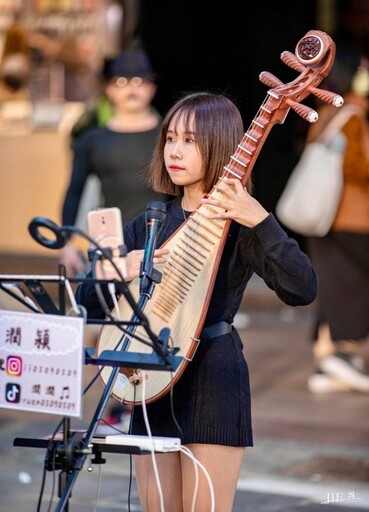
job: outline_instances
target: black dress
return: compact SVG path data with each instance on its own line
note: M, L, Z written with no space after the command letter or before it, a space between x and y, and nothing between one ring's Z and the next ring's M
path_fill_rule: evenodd
M232 446L249 446L253 444L249 374L241 339L236 329L229 333L200 343L195 355L174 387L172 392L147 405L148 414L152 435L180 437L182 444L197 443L218 444ZM204 326L209 326L223 320L231 324L239 308L247 283L255 271L270 286L287 305L296 306L309 304L316 298L317 284L314 270L306 254L300 250L296 241L288 237L271 214L255 228L247 228L232 222L221 260ZM180 197L167 204L167 214L158 241L158 247L183 223L183 211L180 206ZM143 213L125 227L124 236L129 251L135 248L143 248L145 243L145 218ZM77 301L85 306L91 318L101 317L102 312L92 286L85 283L77 289ZM133 408L133 434L147 435L141 405Z

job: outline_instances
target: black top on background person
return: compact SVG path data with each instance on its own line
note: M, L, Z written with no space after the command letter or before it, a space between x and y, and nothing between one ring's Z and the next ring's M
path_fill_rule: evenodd
M75 225L78 210L88 177L93 175L98 177L101 187L101 206L120 208L124 222L127 222L145 209L149 201L167 199L164 195L156 193L146 184L146 172L159 131L161 119L151 103L156 93L155 73L146 54L138 45L123 52L107 64L105 70L105 84L104 91L112 106L114 112L105 126L93 128L82 133L75 142L73 149L73 162L70 181L66 193L62 209L62 224ZM71 275L84 270L84 264L77 251L70 244L62 251L61 261L67 267L67 274Z

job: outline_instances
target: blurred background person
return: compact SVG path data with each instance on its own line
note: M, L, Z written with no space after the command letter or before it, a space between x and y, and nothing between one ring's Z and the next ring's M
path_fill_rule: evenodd
M30 101L31 98L29 86L30 74L30 64L29 60L25 54L20 52L19 52L9 54L4 58L0 67L0 105L2 101L21 100L25 100Z
M88 109L72 131L72 141L73 161L70 181L65 197L62 212L62 225L75 225L87 181L92 176L96 176L100 185L101 197L97 206L111 207L116 206L121 210L123 222L127 222L145 209L151 200L165 200L167 196L154 192L146 183L146 170L160 129L161 117L152 104L156 91L156 74L146 53L137 41L114 58L106 61L103 70L103 92L88 117ZM67 274L72 276L86 271L86 263L84 254L72 240L61 250L60 262L65 265ZM122 429L127 429L129 410L112 399L104 422ZM104 426L99 428L100 433L104 430Z
M19 100L30 100L30 94L29 87L31 72L31 55L28 43L28 31L22 20L20 10L14 14L13 21L5 32L1 53L0 64L0 101Z
M163 200L164 196L153 192L145 183L145 170L150 158L159 131L161 117L151 104L156 92L156 76L149 59L144 50L137 43L106 63L104 69L104 91L113 112L106 114L108 120L100 126L87 129L77 137L73 145L73 162L70 181L62 208L62 224L67 225L75 225L81 199L87 179L90 175L96 175L101 183L101 198L99 206L111 207L116 206L120 208L124 222L128 221L144 209L151 200ZM72 276L85 271L85 263L78 250L70 242L61 252L61 261L66 267L68 275Z
M325 237L307 239L307 247L319 280L319 290L316 305L312 347L316 368L315 373L308 379L308 389L312 392L318 393L354 390L369 393L369 376L365 372L364 361L359 357L361 349L369 334L369 129L368 118L369 72L367 59L358 48L343 45L337 51L335 63L322 88L335 92L343 96L346 105L356 105L357 111L346 123L339 135L343 134L345 147L343 168L344 186L341 201L332 228ZM319 118L317 123L311 125L306 139L307 143L314 141L337 112L337 108L327 105L318 107Z
M4 60L8 55L21 53L25 55L26 57L30 57L30 53L28 37L29 37L29 32L22 18L22 11L20 7L19 9L14 12L13 19L5 31L2 43L1 53L1 57L0 62L4 61Z
M3 60L0 66L0 134L25 134L29 133L29 121L32 111L32 101L30 85L31 69L30 62L26 54L19 52L14 52L7 55Z

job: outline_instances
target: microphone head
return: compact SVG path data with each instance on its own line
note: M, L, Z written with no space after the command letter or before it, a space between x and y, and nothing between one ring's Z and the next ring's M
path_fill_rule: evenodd
M166 207L165 203L158 201L151 201L148 205L146 209L146 213L145 215L146 221L156 221L163 222L165 218L166 214Z

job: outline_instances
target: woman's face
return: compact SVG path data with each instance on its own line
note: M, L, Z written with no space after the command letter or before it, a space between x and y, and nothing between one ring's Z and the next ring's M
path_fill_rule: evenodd
M164 148L164 158L166 169L172 181L178 186L195 188L201 191L204 177L203 160L197 143L193 117L190 120L188 130L185 128L183 115L179 114L180 115L171 120L166 136L166 142Z

